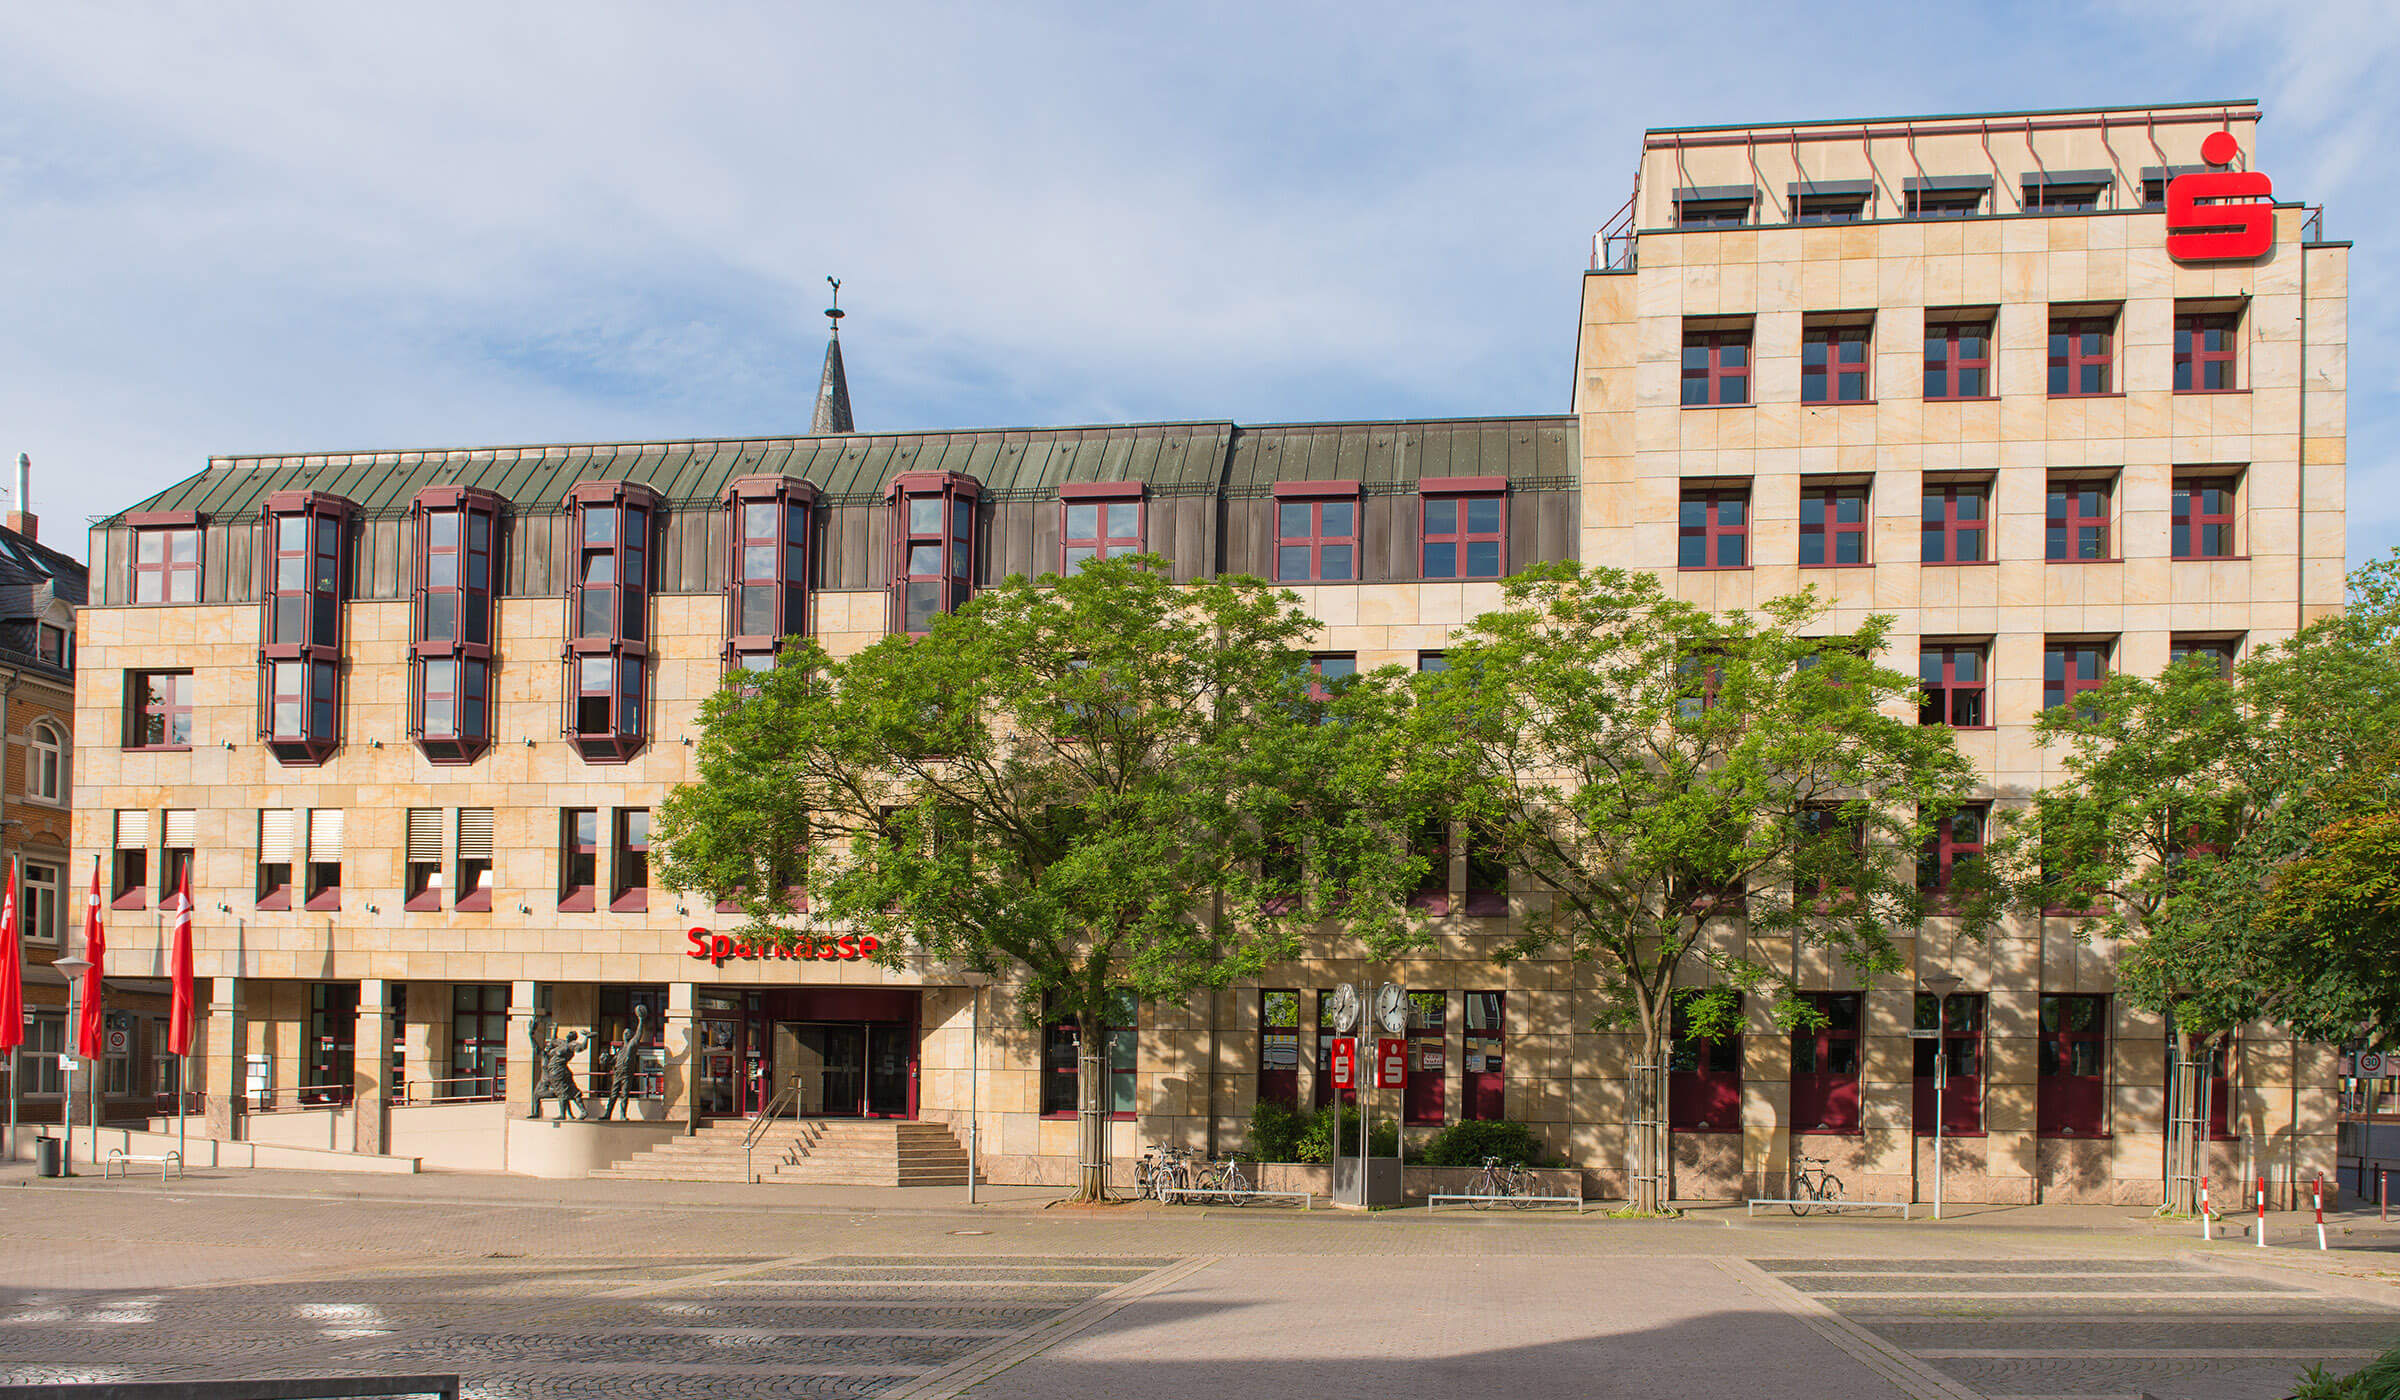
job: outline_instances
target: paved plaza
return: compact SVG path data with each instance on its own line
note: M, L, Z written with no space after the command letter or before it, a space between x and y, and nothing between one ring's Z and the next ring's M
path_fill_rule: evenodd
M2114 1209L1994 1210L1932 1222L1791 1220L1710 1209L1671 1223L1553 1215L1044 1208L1045 1192L1000 1189L969 1210L956 1192L557 1182L462 1176L369 1179L235 1172L178 1182L38 1183L0 1168L0 1382L458 1371L474 1396L851 1396L1074 1400L1105 1397L1774 1396L1781 1400L2076 1397L2269 1400L2311 1361L2351 1367L2400 1338L2400 1234L2347 1220L2331 1254L2303 1248L2305 1226L2278 1220L2266 1251Z

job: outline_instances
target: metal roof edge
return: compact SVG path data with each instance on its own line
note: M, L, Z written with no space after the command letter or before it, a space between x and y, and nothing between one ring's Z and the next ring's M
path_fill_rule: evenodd
M1008 434L1155 430L1236 426L1228 419L1207 419L1048 425L991 425L830 434L773 433L644 439L462 444L440 447L391 447L367 449L210 454L207 468L248 469L263 463L283 464L318 459L349 459L395 457L431 458L467 454L672 450L879 439Z
M2264 112L2257 98L2058 108L1924 114L1902 114L1829 120L1747 122L1704 125L1647 127L1643 137L1684 133L1712 133L1743 130L1839 128L1899 122L1965 121L2002 118L2025 118L2227 108L2249 108Z

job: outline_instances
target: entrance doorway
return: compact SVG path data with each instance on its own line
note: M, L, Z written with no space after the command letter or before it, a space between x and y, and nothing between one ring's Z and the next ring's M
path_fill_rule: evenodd
M785 1084L796 1085L794 1112L800 1116L910 1117L910 1085L914 1030L912 1026L870 1023L781 1022L775 1027L775 1057L778 1093Z
M747 1116L760 1112L788 1086L795 1092L790 1111L800 1116L914 1118L917 1109L919 995L914 989L782 987L753 990L704 989L699 993L696 1092L702 1117Z

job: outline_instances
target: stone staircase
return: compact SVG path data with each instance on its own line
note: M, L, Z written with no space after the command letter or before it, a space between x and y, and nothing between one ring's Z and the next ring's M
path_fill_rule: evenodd
M814 1185L918 1186L966 1185L968 1158L947 1126L931 1122L848 1119L777 1119L762 1135L749 1156L761 1182ZM745 1181L743 1141L751 1125L744 1120L716 1123L691 1136L672 1139L606 1168L594 1169L592 1177L612 1179L711 1181Z

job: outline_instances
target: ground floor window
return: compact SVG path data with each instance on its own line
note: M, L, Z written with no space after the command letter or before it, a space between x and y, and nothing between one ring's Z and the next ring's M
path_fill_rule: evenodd
M108 1012L104 1016L103 1094L109 1097L124 1098L136 1093L132 1072L135 1059L136 1019L128 1013Z
M1340 1035L1335 1026L1332 1013L1335 993L1321 990L1317 995L1317 1052L1313 1099L1315 1107L1322 1109L1332 1103L1336 1091L1333 1084L1332 1059L1332 1044ZM1357 1101L1356 1088L1339 1090L1341 1101L1346 1105L1355 1105ZM1371 1056L1363 1056L1356 1062L1363 1068L1371 1068ZM1355 1034L1358 1029L1354 1026L1351 1033Z
M1111 992L1100 1049L1106 1082L1102 1105L1113 1117L1131 1118L1137 1101L1138 1001L1130 991ZM1078 1094L1082 1032L1078 1019L1070 1014L1046 1017L1041 1110L1048 1116L1074 1115L1079 1109Z
M408 985L404 983L388 983L390 1005L389 1024L390 1088L394 1101L401 1101L406 1079L406 1026L408 1018Z
M60 1055L66 1045L64 1015L59 1013L30 1012L26 1015L24 1040L17 1054L16 1065L24 1078L23 1091L30 1095L59 1095L63 1093L62 1070Z
M2039 1067L2037 1086L2037 1133L2049 1136L2095 1136L2106 1132L2105 1096L2107 1049L2108 997L2099 995L2054 995L2040 998Z
M1982 1133L1983 1044L1987 1000L1983 994L1951 993L1942 1004L1929 992L1915 995L1913 1027L1920 1032L1939 1032L1938 1037L1914 1039L1914 1130L1918 1136L1932 1136L1935 1122L1937 1065L1947 1060L1947 1079L1939 1095L1943 1131L1947 1134L1978 1134Z
M1260 1054L1257 1091L1258 1102L1277 1102L1296 1108L1299 1102L1298 1085L1299 1059L1299 994L1297 990L1261 990L1260 995Z
M510 987L504 983L487 984L457 984L453 986L451 1074L448 1098L500 1098L506 1091L505 1065Z
M1406 1074L1404 1121L1409 1124L1438 1125L1446 1122L1446 992L1410 992L1407 1019Z
M359 990L355 983L314 983L311 988L306 1067L301 1102L306 1106L348 1102L355 1082L355 1043Z
M1738 1031L1718 1039L1692 1036L1687 1017L1688 998L1678 996L1675 1006L1669 1062L1669 1117L1672 1130L1700 1132L1739 1131L1742 1075L1742 1037Z
M591 1050L590 1082L595 1093L606 1094L613 1071L614 1048L632 1032L637 1008L642 1012L643 1038L637 1049L633 1093L638 1098L658 1098L663 1094L667 992L663 985L643 986L603 986L599 990L594 1044Z
M1792 1032L1791 1124L1795 1131L1854 1132L1860 1129L1859 1066L1860 994L1854 993L1809 993L1804 998L1820 1017L1817 1025Z
M1468 1120L1498 1120L1504 1118L1505 993L1497 991L1466 993L1462 1078L1462 1118Z

